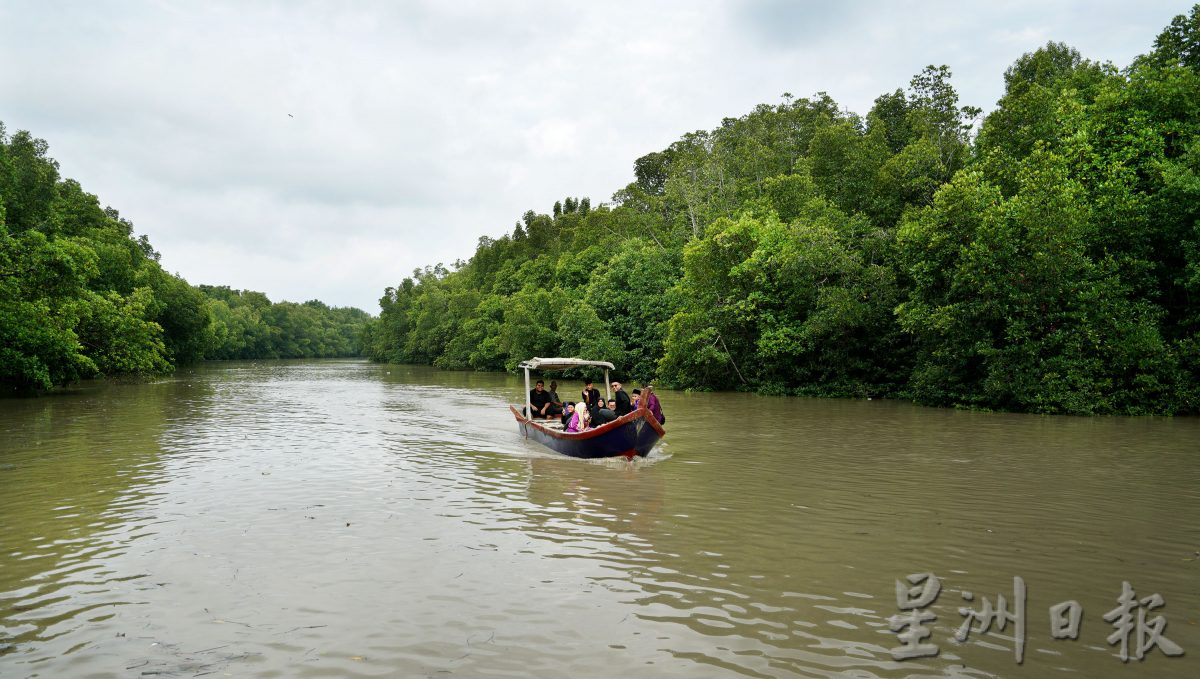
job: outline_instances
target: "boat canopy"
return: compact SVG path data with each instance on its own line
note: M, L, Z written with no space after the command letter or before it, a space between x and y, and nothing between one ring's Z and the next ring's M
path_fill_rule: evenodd
M609 370L616 369L612 363L604 361L593 361L575 358L540 358L536 357L520 363L519 368L538 370L562 370L577 367L592 366L601 367Z
M594 366L604 368L605 400L611 398L609 387L609 370L614 369L614 364L604 361L592 361L575 358L543 358L535 357L521 363L518 367L524 369L526 393L526 407L525 411L526 417L532 417L532 411L530 389L530 370L562 370L577 367Z

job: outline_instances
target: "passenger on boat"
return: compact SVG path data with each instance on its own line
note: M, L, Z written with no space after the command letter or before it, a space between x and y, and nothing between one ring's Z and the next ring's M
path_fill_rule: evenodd
M580 407L577 403L576 410L577 422L578 426L577 431L581 432L591 428L592 424L588 409L585 407Z
M556 381L552 381L549 388L550 406L547 412L547 417L551 416L562 415L564 411L564 406L557 392L557 388L558 386Z
M594 388L592 380L588 380L585 384L585 388L582 392L582 402L588 410L593 410L598 407L600 397L600 393L598 389Z
M535 385L534 389L530 391L529 397L529 401L532 411L531 417L544 418L548 417L548 412L550 405L550 394L544 390L544 381L538 380Z
M568 402L561 416L561 421L563 426L566 427L575 414L575 402Z
M576 409L574 404L568 404L568 410L569 416L564 413L565 425L565 431L568 433L578 433L586 427L583 413L586 413L586 408L582 408Z
M600 426L617 419L617 414L602 401L601 400L600 405L592 415L592 421L595 426Z
M628 394L623 391L621 382L615 381L610 384L614 392L615 404L613 409L618 417L628 414L633 411L633 408Z
M635 388L632 392L632 400L631 405L635 410L639 407L641 399L641 390Z
M652 385L647 384L643 386L644 397L646 400L646 406L651 412L651 413L660 424L665 424L665 415L663 414L659 400L654 393Z

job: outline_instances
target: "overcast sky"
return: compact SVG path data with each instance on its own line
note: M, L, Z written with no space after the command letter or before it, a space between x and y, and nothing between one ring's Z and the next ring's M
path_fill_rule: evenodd
M117 209L162 252L162 264L190 281L264 291L274 300L317 300L377 312L381 291L423 265L470 258L479 235L503 235L527 208L545 212L562 196L589 196L598 205L631 180L634 158L665 147L689 130L714 128L723 117L743 115L758 103L778 103L784 91L801 97L825 90L845 108L864 114L877 95L902 87L927 64L949 64L962 102L990 110L1002 92L1002 72L1015 58L1052 40L1066 42L1091 59L1125 65L1192 3L1159 1L881 2L704 1L568 2L28 2L0 1L0 122L46 139L64 174Z

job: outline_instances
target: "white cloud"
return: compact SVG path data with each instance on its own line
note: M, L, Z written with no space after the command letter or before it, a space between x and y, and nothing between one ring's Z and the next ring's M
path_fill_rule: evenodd
M1001 43L1015 44L1019 46L1035 45L1044 44L1050 40L1049 33L1044 27L1025 27L1018 29L1014 29L1006 28L995 31L994 36L995 41Z
M479 236L505 233L527 208L545 211L560 197L589 195L598 204L632 179L633 159L664 147L687 131L715 126L787 91L802 97L824 90L849 109L865 113L877 95L901 87L926 64L950 64L963 102L989 107L1001 94L1003 70L1018 56L1050 39L1068 42L1088 57L1122 63L1149 48L1156 34L1186 3L1022 2L1000 6L855 2L824 6L779 0L721 1L657 3L453 2L260 3L4 3L0 13L0 122L47 139L64 172L133 221L163 254L163 264L192 281L262 290L275 299L319 299L373 310L382 291L419 266L470 257Z
M576 156L583 127L574 121L560 118L540 121L524 134L531 151L536 157L543 158L561 156L572 158Z

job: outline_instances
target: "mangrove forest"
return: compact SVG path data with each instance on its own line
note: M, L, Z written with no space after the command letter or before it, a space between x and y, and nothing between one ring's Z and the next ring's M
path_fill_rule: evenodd
M904 88L880 95L865 115L849 112L825 94L761 105L710 130L697 130L633 162L635 179L602 205L574 196L554 204L549 214L528 210L508 234L481 238L470 260L425 267L383 293L380 316L364 330L363 350L376 361L432 364L447 369L506 370L529 356L605 357L634 379L650 378L678 388L831 396L904 398L931 405L1069 414L1196 413L1200 405L1200 4L1167 25L1146 53L1123 67L1084 58L1077 50L1055 41L1019 57L1004 73L1004 94L990 113L960 103L947 66L927 67Z
M319 301L272 303L263 293L192 284L160 267L160 256L145 235L135 236L133 225L113 208L102 208L98 197L85 191L78 182L60 177L58 163L48 156L48 143L23 130L10 135L0 122L0 394L31 394L86 378L119 375L153 375L171 372L176 366L205 359L296 358L351 356L360 354L359 337L370 315L355 308L331 308Z

